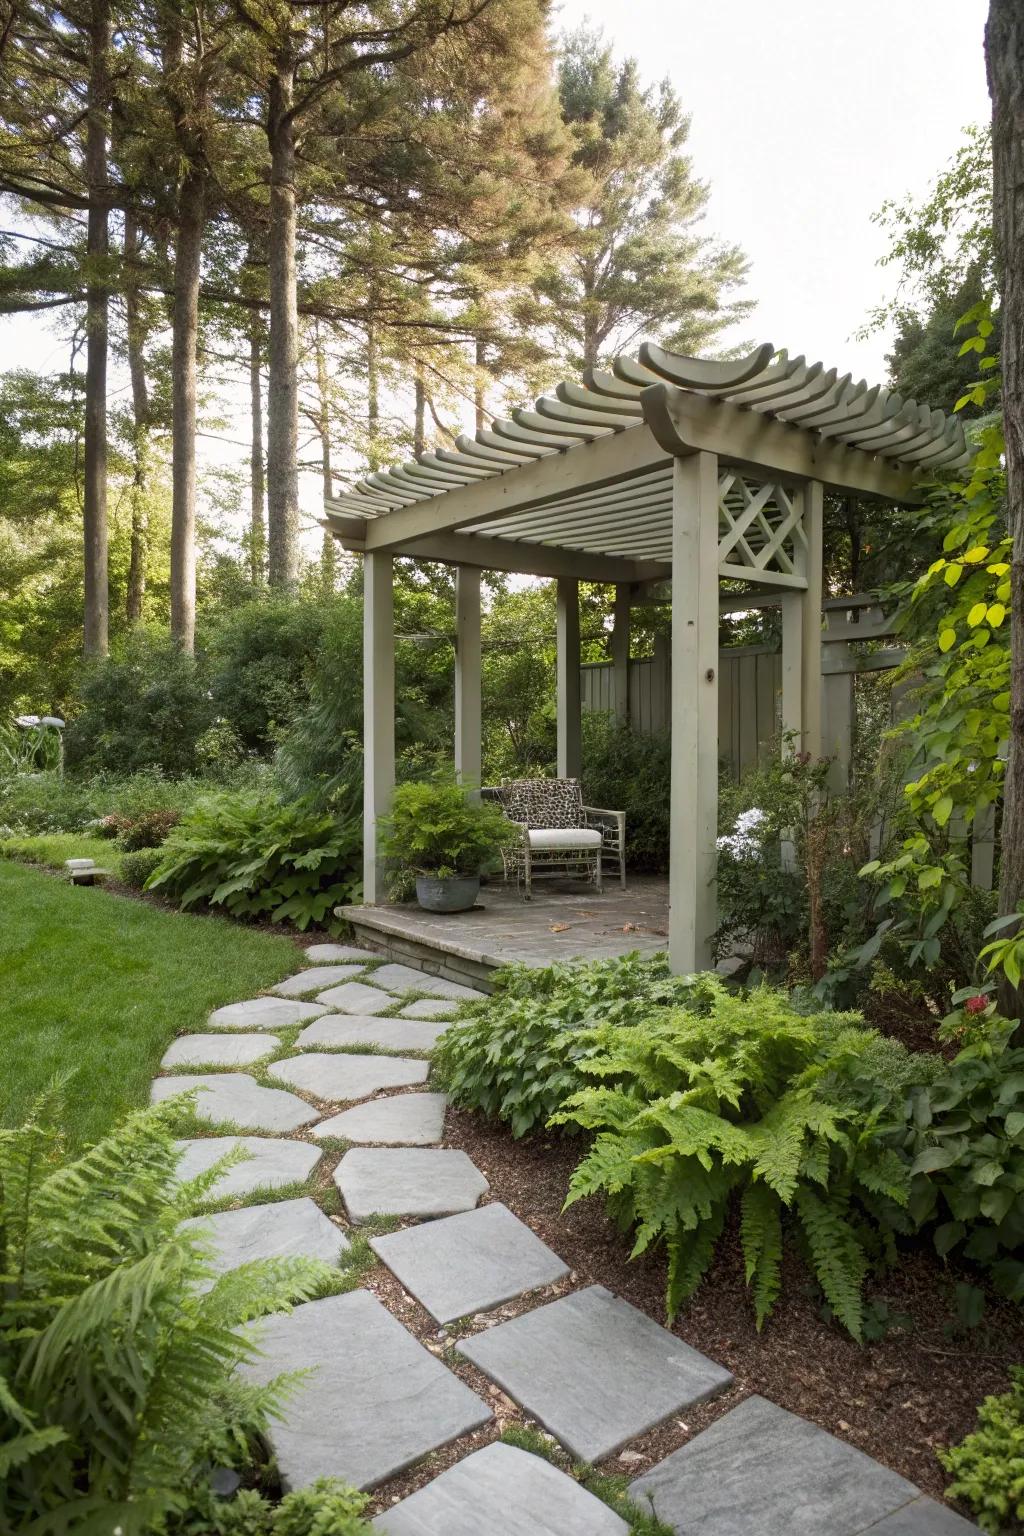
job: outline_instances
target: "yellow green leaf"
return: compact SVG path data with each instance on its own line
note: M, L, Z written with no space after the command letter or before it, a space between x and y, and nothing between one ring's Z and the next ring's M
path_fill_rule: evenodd
M950 627L946 627L941 632L939 636L938 643L940 651L944 653L949 651L956 641L956 630Z
M1006 575L1010 568L1005 562L999 562L994 564L990 564L987 568L988 573L1000 577Z
M980 602L973 605L967 616L967 622L970 628L974 628L985 619L987 611L987 604L984 602Z
M918 876L918 885L921 890L937 887L941 884L942 876L942 869L937 866L927 866L921 870Z
M947 585L951 587L955 586L962 574L963 568L961 564L950 564L946 569L944 579Z
M988 607L986 618L988 624L993 627L999 627L1002 623L1005 616L1006 610L1002 603L997 602Z
M964 562L973 564L978 563L987 558L990 552L988 546L978 545L973 547L969 550L961 557Z
M1005 581L1000 583L996 589L996 596L1002 602L1008 602L1011 594L1011 585L1009 581Z
M939 827L945 826L948 821L953 809L953 797L947 793L939 798L932 810L933 818Z
M1010 692L1007 690L996 695L992 701L992 705L995 710L1004 711L1009 708L1010 700Z

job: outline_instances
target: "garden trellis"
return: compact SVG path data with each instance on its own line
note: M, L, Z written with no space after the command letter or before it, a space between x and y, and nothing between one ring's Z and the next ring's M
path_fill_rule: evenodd
M822 497L825 490L901 504L918 504L926 476L966 464L970 453L959 419L764 345L742 360L722 362L682 357L645 342L637 358L619 357L608 370L593 370L486 430L404 465L369 476L325 505L325 521L347 548L364 556L364 893L369 904L383 898L376 828L388 808L394 780L394 692L393 561L398 555L452 563L456 571L456 770L470 781L479 780L481 763L480 570L492 569L556 578L558 771L573 776L581 767L578 581L616 584L614 652L619 700L628 686L629 604L652 584L672 582L670 948L673 969L685 972L708 964L713 930L718 761L719 581L745 581L751 594L778 602L782 612L782 724L812 754L821 750Z

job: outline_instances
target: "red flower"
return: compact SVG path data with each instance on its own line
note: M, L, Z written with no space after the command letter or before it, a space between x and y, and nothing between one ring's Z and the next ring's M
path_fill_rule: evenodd
M970 1014L978 1014L984 1011L988 1005L988 999L984 994L979 994L967 999L964 1004L965 1011Z

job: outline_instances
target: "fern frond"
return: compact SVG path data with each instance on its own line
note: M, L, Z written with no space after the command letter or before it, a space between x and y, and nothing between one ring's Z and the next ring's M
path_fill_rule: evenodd
M861 1341L863 1326L862 1290L867 1271L867 1260L858 1238L847 1220L825 1200L803 1187L797 1193L795 1202L815 1276L835 1314L856 1340Z
M666 1308L669 1321L674 1321L683 1302L698 1287L710 1264L725 1221L726 1207L724 1203L714 1208L708 1218L691 1238L680 1233L667 1241L668 1261L668 1280L666 1294Z
M756 1327L760 1331L778 1296L781 1286L782 1230L780 1198L764 1183L752 1183L744 1192L741 1202L741 1241L748 1287L753 1281Z

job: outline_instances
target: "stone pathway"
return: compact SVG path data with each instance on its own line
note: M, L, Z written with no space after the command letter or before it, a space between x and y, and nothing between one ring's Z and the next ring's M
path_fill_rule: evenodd
M427 1088L430 1050L472 989L378 958L351 945L324 943L305 950L305 967L260 997L218 1008L206 1031L174 1040L151 1091L154 1101L197 1087L195 1114L212 1132L183 1142L182 1179L203 1175L230 1149L246 1155L217 1179L208 1198L246 1202L192 1224L207 1227L218 1273L259 1257L305 1255L344 1264L352 1243L341 1217L328 1218L310 1193L335 1186L352 1227L391 1217L401 1229L371 1236L369 1245L397 1282L442 1327L459 1323L458 1353L538 1422L574 1459L599 1462L649 1430L732 1385L731 1374L602 1286L583 1286L551 1300L549 1288L572 1280L565 1263L502 1203L488 1201L488 1180L463 1151L442 1146L446 1098ZM312 1372L270 1437L286 1488L334 1475L368 1491L493 1421L493 1407L412 1334L371 1290L353 1288L267 1320L261 1358L245 1369L254 1382L307 1366ZM750 1396L632 1484L635 1502L682 1536L943 1536L969 1536L976 1528L858 1450L763 1399ZM496 1440L480 1449L470 1441L456 1463L375 1517L374 1530L397 1536L629 1536L624 1521L571 1477L541 1457ZM524 1309L506 1322L487 1316L511 1301Z

